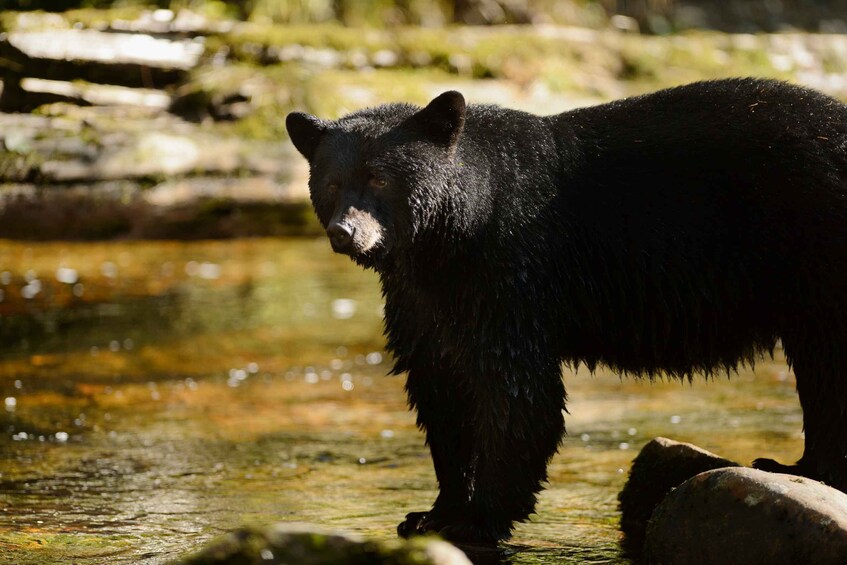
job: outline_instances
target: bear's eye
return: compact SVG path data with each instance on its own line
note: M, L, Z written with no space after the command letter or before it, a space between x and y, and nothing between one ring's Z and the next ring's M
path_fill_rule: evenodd
M374 176L369 179L369 185L376 189L382 189L386 187L388 183L387 180L381 177Z
M328 193L331 195L335 195L338 191L340 186L336 183L329 183L326 188Z

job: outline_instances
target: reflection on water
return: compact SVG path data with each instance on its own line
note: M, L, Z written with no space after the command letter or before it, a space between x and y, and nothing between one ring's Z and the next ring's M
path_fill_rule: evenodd
M304 521L389 538L406 511L426 509L436 491L429 455L405 405L401 378L384 376L391 362L382 355L381 300L376 278L330 252L324 241L243 240L230 242L67 244L0 243L0 451L0 563L164 561L182 554L222 532L246 522ZM565 373L571 400L567 440L550 468L550 484L531 523L520 525L503 561L511 563L619 563L616 497L633 454L650 438L660 434L696 443L743 462L765 455L787 460L800 456L800 417L791 376L782 362L765 361L732 379L690 384L623 381L607 374Z

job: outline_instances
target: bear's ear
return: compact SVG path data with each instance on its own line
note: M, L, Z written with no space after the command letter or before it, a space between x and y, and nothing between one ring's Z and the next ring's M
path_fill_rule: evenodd
M314 116L300 112L291 112L286 118L286 127L291 140L296 148L307 160L311 161L322 135L327 130L327 125L321 120Z
M434 99L424 108L411 117L410 123L414 128L425 133L428 138L436 143L450 147L455 145L462 131L465 122L466 106L465 100L462 94L456 91L449 91L443 93Z

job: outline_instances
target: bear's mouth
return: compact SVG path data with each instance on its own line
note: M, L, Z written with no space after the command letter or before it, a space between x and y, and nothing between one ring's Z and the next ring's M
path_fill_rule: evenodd
M330 238L331 247L335 253L346 255L354 259L379 254L383 248L380 235L360 236L358 230L353 230L350 239L345 242L341 242L337 239Z
M342 254L348 255L356 264L364 268L369 268L379 270L380 266L387 260L389 249L381 240L378 244L371 247L364 251L343 253Z

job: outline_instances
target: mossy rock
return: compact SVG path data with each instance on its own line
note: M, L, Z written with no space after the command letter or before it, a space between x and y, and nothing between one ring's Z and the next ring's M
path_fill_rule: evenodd
M178 561L174 565L202 565L225 564L239 565L260 564L331 565L342 563L350 565L470 565L470 561L460 550L444 541L430 537L408 540L371 540L355 535L330 531L304 524L281 523L265 528L243 527L220 538L195 554Z

